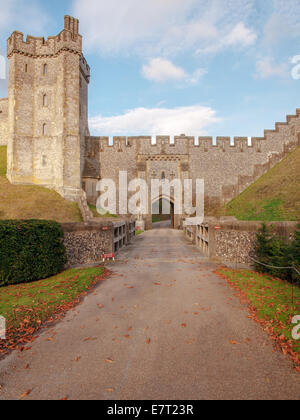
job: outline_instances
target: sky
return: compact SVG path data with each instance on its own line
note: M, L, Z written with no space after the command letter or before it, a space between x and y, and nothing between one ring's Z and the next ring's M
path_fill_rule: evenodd
M264 129L273 129L276 121L285 121L286 114L295 114L296 108L300 108L300 0L83 0L0 0L0 54L6 57L6 40L14 29L35 36L57 35L63 28L63 15L68 14L80 19L80 32L83 36L84 54L91 68L91 80L89 92L89 107L90 129L92 135L174 135L247 136L263 136ZM2 60L0 56L0 97L7 97L7 82L4 78Z

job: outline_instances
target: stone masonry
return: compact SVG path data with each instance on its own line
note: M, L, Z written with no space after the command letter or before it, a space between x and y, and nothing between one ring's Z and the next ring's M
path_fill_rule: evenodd
M8 133L9 128L8 125L8 98L3 98L5 99L0 99L0 146L5 145L7 145Z
M199 145L195 144L195 138L182 135L175 137L175 143L171 144L169 136L157 136L156 144L152 144L151 137L115 137L111 146L107 137L90 137L88 125L88 86L90 78L90 70L82 52L82 37L79 33L79 21L73 17L65 16L64 29L56 36L47 39L28 36L25 42L22 33L15 31L7 41L7 55L9 59L9 98L0 100L0 144L7 144L8 154L8 178L12 183L37 184L52 188L68 199L85 201L85 191L88 201L95 204L98 197L96 187L99 180L105 178L113 179L119 192L119 171L127 171L129 181L135 178L144 178L149 185L152 178L165 179L204 179L206 207L215 206L230 201L300 144L300 108L283 123L276 123L275 130L266 130L262 138L252 138L250 146L247 137L235 137L233 145L228 137L217 137L215 146L211 137L198 137ZM146 218L146 227L151 228L151 208ZM182 218L175 216L175 228L180 226ZM167 199L173 201L172 194Z
M28 36L25 42L22 33L15 31L7 41L7 53L9 65L8 130L7 138L8 154L7 178L14 184L37 184L55 189L67 198L75 198L81 188L81 176L83 171L84 159L85 136L89 134L87 115L87 93L90 74L88 66L82 54L82 38L78 31L79 21L71 17L65 15L64 28L59 35L47 39Z

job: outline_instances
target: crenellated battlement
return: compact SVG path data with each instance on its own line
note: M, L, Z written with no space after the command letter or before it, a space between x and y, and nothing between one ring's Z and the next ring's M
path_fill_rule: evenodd
M131 147L137 148L140 154L189 154L197 151L210 152L216 151L241 153L246 152L255 152L260 153L269 149L269 153L281 155L290 144L297 144L298 140L294 138L300 131L300 109L297 109L295 115L287 115L287 122L279 122L275 123L275 129L267 130L264 131L264 137L241 137L217 136L216 138L209 136L187 136L183 134L179 136L137 136L93 137L93 139L99 142L101 151L123 151Z
M44 37L34 37L30 35L27 36L26 41L24 41L24 33L17 31L13 32L7 41L7 55L9 59L14 54L21 54L35 58L42 57L56 56L62 51L70 51L76 54L82 55L82 36L78 34L79 21L66 15L65 18L65 28L56 36L49 36L46 41Z
M113 137L105 136L99 137L88 137L86 138L98 142L102 151L114 151L123 150L124 148L139 147L140 152L146 149L150 151L160 153L161 148L165 149L166 153L171 152L179 148L183 149L187 152L190 150L196 150L200 149L204 151L214 150L231 151L245 151L249 149L254 149L260 152L261 145L265 138L232 137L221 137L219 136L215 138L211 137L177 136L128 136L115 136Z

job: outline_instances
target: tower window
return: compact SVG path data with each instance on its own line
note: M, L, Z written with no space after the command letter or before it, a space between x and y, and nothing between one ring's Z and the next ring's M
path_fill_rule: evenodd
M43 73L45 76L48 72L48 68L47 64L44 64L43 67Z
M161 179L163 180L167 179L166 178L165 172L162 172Z
M28 70L28 64L25 64L25 71L27 74Z
M47 96L45 93L43 96L43 106L46 107L47 105Z
M42 127L43 136L45 136L47 133L47 125L45 122Z

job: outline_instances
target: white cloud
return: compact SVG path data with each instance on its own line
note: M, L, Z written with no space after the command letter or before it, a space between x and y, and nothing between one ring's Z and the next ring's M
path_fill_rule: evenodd
M266 23L264 29L264 39L267 44L275 44L284 39L290 38L288 39L296 38L300 36L300 4L299 0L273 0L273 12Z
M46 11L42 8L40 3L36 0L28 0L26 3L22 0L1 1L0 26L0 31L5 30L13 31L17 29L26 33L40 36L47 27L49 21L49 17Z
M246 27L244 23L240 22L241 23L238 23L224 39L224 45L231 46L238 45L245 46L249 46L254 44L257 38L256 32L255 34L253 30L252 30Z
M94 117L89 120L91 130L100 135L155 135L180 135L181 133L203 135L207 134L206 129L209 125L217 123L222 120L216 116L216 111L211 108L198 105L174 108L138 108L130 110L123 114L109 117L98 116Z
M187 76L183 68L175 66L172 62L166 59L160 58L154 58L149 61L148 64L144 65L142 69L142 74L146 79L158 82L164 82L168 80L184 80Z
M287 76L289 69L288 65L285 63L279 64L274 62L274 61L271 57L267 57L256 62L256 77L259 78L266 79L274 77L278 77L283 78Z
M170 60L158 57L149 60L147 64L143 65L142 70L142 75L148 80L157 82L178 81L184 82L188 84L197 84L204 74L206 74L206 70L200 68L196 70L190 75L182 68L173 64Z
M243 22L240 22L234 26L230 31L220 36L218 41L208 44L205 48L201 48L197 50L197 54L215 53L226 48L234 47L238 47L243 48L248 47L252 45L256 42L257 38L257 34L251 29L247 28Z
M84 35L87 49L96 50L103 55L108 54L129 55L136 54L148 57L159 56L171 56L182 52L199 50L207 48L219 50L220 38L227 40L224 45L231 46L239 45L244 46L252 44L255 39L255 35L245 22L256 12L255 5L257 0L153 0L149 1L131 0L124 1L120 0L73 0L73 14L80 18L81 31Z

